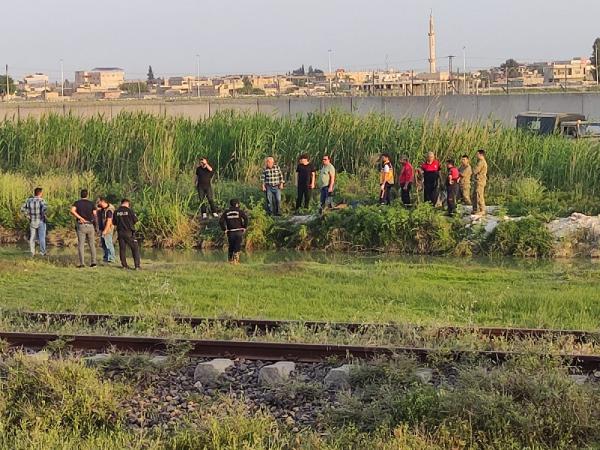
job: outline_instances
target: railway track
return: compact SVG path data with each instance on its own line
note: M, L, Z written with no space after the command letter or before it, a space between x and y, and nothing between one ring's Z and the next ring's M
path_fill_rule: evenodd
M245 328L250 332L260 332L264 333L279 330L284 328L301 326L311 329L332 329L358 333L376 329L392 332L400 331L404 328L401 324L389 323L358 323L336 322L302 321L288 321L245 319L215 318L176 316L169 316L169 320L195 327L210 325ZM439 337L473 333L483 336L509 339L522 338L556 338L568 336L578 343L595 342L600 342L600 331L562 330L527 328L477 327L439 327L435 331ZM100 314L55 313L40 312L9 313L30 321L68 322L77 321L93 324L104 322L123 324L132 323L145 317L141 316ZM413 326L413 330L418 331L424 327Z
M332 358L345 359L352 358L365 359L402 354L408 354L425 363L430 355L439 352L435 349L406 347L384 347L261 342L181 339L169 339L153 337L83 335L68 334L0 332L0 338L14 348L41 349L53 342L59 341L72 350L101 352L112 350L131 352L162 353L166 352L173 346L186 345L188 356L213 358L224 357L254 360L276 361L289 360L301 362L317 362ZM523 354L518 352L455 350L448 354L455 360L477 357L491 360L499 363ZM590 355L557 355L564 359L565 364L586 371L600 370L600 356Z

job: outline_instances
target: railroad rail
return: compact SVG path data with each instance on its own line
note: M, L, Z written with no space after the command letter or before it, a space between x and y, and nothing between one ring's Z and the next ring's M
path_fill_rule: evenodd
M296 327L300 326L312 329L329 329L342 330L354 333L360 333L368 330L379 329L392 332L403 330L403 325L394 323L358 323L336 322L306 321L288 321L247 319L168 316L168 319L180 324L186 324L192 327L199 327L205 325L216 325L245 328L252 332L269 332L288 327ZM600 331L566 330L560 330L528 328L472 327L443 326L435 329L436 334L440 337L472 333L476 333L488 337L500 337L508 339L523 338L545 338L572 337L574 341L579 343L594 342L600 342ZM111 322L119 324L125 324L144 319L144 316L76 313L23 312L9 312L30 321L54 321L58 322L79 321L94 324L105 322ZM418 326L410 326L415 330L422 330L426 328Z
M188 346L188 355L198 357L227 357L269 361L292 360L300 362L317 362L332 358L349 358L370 359L381 356L390 356L400 354L409 354L426 363L428 356L436 353L435 349L406 347L384 347L261 342L181 339L169 339L153 337L79 335L65 335L49 333L32 333L0 332L0 338L13 347L32 349L42 349L52 342L61 341L74 350L83 350L100 352L112 349L123 351L156 353L167 352L170 347L178 344ZM522 354L516 352L456 350L449 353L454 360L476 357L485 358L499 363ZM600 356L588 355L555 355L564 359L566 364L584 371L592 371L600 369Z

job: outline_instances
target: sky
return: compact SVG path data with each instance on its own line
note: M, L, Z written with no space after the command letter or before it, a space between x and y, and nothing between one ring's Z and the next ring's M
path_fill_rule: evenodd
M60 80L60 62L62 58L66 79L73 79L75 70L87 70L97 67L123 67L128 79L145 78L150 64L156 77L196 73L199 58L202 75L242 73L286 73L304 64L328 70L328 53L331 49L332 67L353 70L395 69L423 71L428 67L428 17L432 9L436 23L438 68L448 68L447 55L456 55L455 66L462 68L464 46L468 69L496 66L508 58L524 61L542 61L590 55L594 39L599 35L600 0L503 0L499 1L465 0L248 0L102 0L98 2L82 2L78 0L31 0L24 2L13 2L11 20L2 19L0 47L0 65L8 64L10 73L19 78L29 73L40 72L48 74L52 80Z

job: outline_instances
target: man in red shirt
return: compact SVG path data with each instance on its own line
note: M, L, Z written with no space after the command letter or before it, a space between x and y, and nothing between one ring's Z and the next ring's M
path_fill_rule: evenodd
M410 193L412 185L414 178L414 171L413 167L410 163L408 157L403 155L401 158L401 162L402 166L399 177L398 182L402 200L403 204L407 206L411 204Z
M419 171L423 174L424 194L424 201L430 203L435 206L437 202L438 194L438 189L440 169L440 162L435 157L434 152L428 152L426 160L420 167Z
M455 166L454 160L448 158L446 165L448 170L447 185L446 183L447 191L447 197L448 215L453 215L456 210L456 206L460 185L459 186L460 175L459 170Z

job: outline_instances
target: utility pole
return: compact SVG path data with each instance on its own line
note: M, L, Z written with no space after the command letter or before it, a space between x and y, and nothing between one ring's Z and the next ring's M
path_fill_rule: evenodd
M198 54L196 55L197 59L197 97L200 97L200 55Z
M64 100L64 67L63 60L61 57L60 61L61 77L61 96Z
M599 85L600 85L600 78L598 72L598 48L597 41L595 47L594 45L595 55L595 66L596 84Z
M467 78L466 59L466 46L463 46L462 51L463 49L463 94L467 94Z
M6 77L6 98L8 101L8 97L10 93L9 88L9 79L8 64L5 65Z
M330 95L332 92L332 62L331 58L332 54L332 50L330 48L328 51L328 56L329 76L329 89Z

